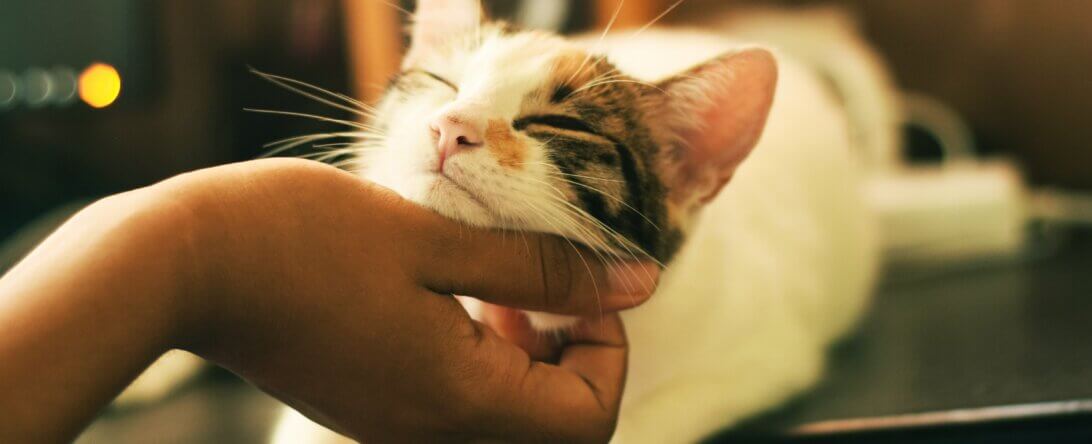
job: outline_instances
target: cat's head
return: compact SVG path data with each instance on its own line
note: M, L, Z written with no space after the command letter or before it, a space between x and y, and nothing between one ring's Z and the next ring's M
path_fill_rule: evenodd
M775 61L766 50L752 49L725 54L667 79L648 84L617 70L608 60L558 36L540 31L519 31L501 23L484 21L478 0L419 0L409 49L398 77L392 82L371 123L381 137L366 143L360 166L364 175L442 214L476 225L559 234L598 249L638 258L645 254L666 263L679 247L694 214L724 187L760 137L771 104L777 73Z

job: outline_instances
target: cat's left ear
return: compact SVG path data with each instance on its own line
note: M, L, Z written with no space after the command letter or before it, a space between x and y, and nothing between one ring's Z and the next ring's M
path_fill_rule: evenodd
M413 16L411 47L409 53L410 58L415 53L441 48L460 37L477 30L486 17L480 0L418 0Z
M671 197L676 203L686 206L709 202L727 184L739 166L752 150L762 134L773 100L777 79L777 65L773 55L765 49L753 48L725 54L661 82L658 86L663 90L667 103L652 114L675 138L676 143L661 162L661 175L670 189Z

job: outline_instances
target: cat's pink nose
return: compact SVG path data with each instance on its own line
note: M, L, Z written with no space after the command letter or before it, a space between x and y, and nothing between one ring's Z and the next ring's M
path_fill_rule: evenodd
M445 114L437 117L429 124L437 139L437 147L439 155L439 168L442 172L445 161L452 156L465 150L480 147L483 143L482 132L474 125L466 120L451 114Z

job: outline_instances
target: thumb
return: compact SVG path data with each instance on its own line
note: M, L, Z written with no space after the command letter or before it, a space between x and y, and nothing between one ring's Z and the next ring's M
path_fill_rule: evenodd
M616 262L605 264L598 253L557 236L528 233L509 233L471 228L443 218L430 223L437 225L417 233L429 233L428 243L423 247L433 250L428 253L418 250L416 271L419 283L434 292L469 296L507 307L569 315L599 315L640 305L650 297L657 283L660 271L656 264L645 262Z

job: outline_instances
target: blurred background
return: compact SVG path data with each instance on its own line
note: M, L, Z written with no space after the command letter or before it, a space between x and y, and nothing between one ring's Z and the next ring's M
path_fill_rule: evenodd
M1092 221L1092 125L1088 124L1092 95L1092 2L1080 0L842 0L754 1L687 0L658 22L666 26L703 26L771 43L814 65L852 109L864 96L881 109L859 108L864 119L876 118L892 132L885 143L892 173L877 185L875 197L896 240L888 240L892 271L874 313L859 335L841 348L829 383L807 399L744 428L746 439L797 439L809 425L835 423L835 429L867 441L891 430L932 430L925 437L984 436L1001 430L1081 436L1092 397L1092 347L1078 340L1092 332L1092 287L1083 277L1092 271L1092 256L1086 228ZM259 157L273 141L335 129L321 122L248 112L244 108L274 109L344 118L349 116L264 81L251 69L282 75L373 101L398 65L409 1L351 0L5 0L0 7L0 273L58 222L91 199L148 184L188 170ZM272 422L276 404L223 372L211 371L162 402L111 410L80 442L262 442ZM601 30L618 8L618 0L486 1L493 14L530 26L574 33ZM639 28L675 6L674 0L628 0L619 11L615 29ZM953 426L941 415L918 426L905 415L970 409L984 416L970 428ZM861 89L841 68L857 64L868 69L873 89ZM904 418L862 429L835 422L863 417ZM980 409L1047 404L1035 414L998 414ZM810 45L812 35L838 36L824 49ZM942 227L927 234L906 225Z

